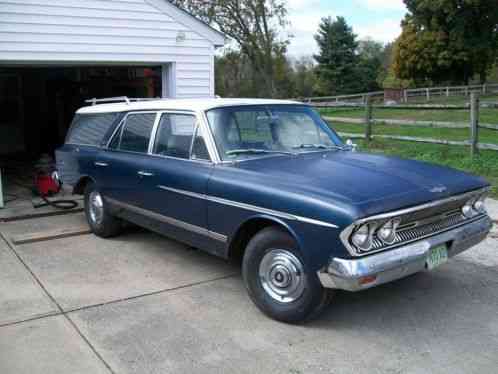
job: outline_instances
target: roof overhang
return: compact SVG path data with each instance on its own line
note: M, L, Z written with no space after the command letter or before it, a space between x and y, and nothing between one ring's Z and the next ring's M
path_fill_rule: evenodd
M183 25L197 32L208 40L212 42L215 47L221 47L225 45L226 40L226 36L222 33L197 18L188 12L172 4L167 0L144 0L149 4L159 10L170 16Z

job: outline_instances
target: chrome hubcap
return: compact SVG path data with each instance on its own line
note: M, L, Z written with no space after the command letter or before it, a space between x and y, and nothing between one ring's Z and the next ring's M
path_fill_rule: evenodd
M91 220L94 224L99 225L102 223L104 212L103 202L102 197L99 192L95 191L92 191L89 197L89 211Z
M304 268L301 262L295 255L288 251L279 249L274 249L267 253L263 258L259 267L259 275L263 289L275 300L282 303L290 303L296 301L304 293Z

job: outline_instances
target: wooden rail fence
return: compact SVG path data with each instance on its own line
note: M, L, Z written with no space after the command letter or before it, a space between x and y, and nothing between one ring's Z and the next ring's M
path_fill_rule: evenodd
M444 122L440 123L427 121L410 121L409 125L416 126L424 125L427 126L453 128L469 128L469 140L465 141L456 141L428 138L393 135L377 135L373 133L374 123L400 124L404 124L402 120L377 120L373 119L373 110L372 99L367 95L364 106L365 114L364 119L346 119L342 118L342 122L352 123L363 123L365 127L364 133L355 133L339 132L339 135L349 138L360 138L364 139L368 142L375 138L379 138L396 140L449 145L468 146L472 157L478 154L480 149L486 149L498 151L498 144L479 143L479 129L484 128L494 130L498 130L498 125L479 125L479 114L480 104L479 93L471 92L470 123L468 124ZM338 119L337 117L327 117L326 115L325 119L334 121Z
M435 97L443 97L460 96L469 97L473 93L477 93L484 95L498 93L498 84L492 84L457 86L429 87L423 88L401 90L401 102L406 104L414 100L422 99L425 101L430 101ZM374 91L376 92L359 93L357 94L317 97L297 98L296 100L312 104L316 106L325 106L344 103L357 103L366 104L367 96L373 101L384 101L385 95L385 91Z

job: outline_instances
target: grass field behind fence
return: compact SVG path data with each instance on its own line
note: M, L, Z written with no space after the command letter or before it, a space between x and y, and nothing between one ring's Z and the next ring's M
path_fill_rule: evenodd
M432 104L455 105L464 105L469 104L470 100L469 96L459 95L451 95L447 98L446 95L435 95L431 94L431 98L428 102L425 95L418 97L410 97L408 104ZM481 102L498 102L498 94L490 94L488 95L481 95L480 98Z
M469 141L470 129L464 128L439 128L408 125L386 125L377 123L372 125L372 131L374 135L382 135L405 136L423 138L429 138L441 140L458 141ZM330 126L338 132L360 134L365 134L365 125L359 124L336 123L332 121L329 121ZM479 133L479 143L498 144L498 131L480 128Z
M436 95L431 92L431 98L428 102L425 93L424 93L419 96L410 96L407 105L452 105L461 106L470 104L470 96L460 95L451 95L447 98L446 95ZM498 93L491 93L493 94L480 95L481 102L491 102L495 103L498 102ZM383 95L377 95L372 97L373 103L380 105L384 103L384 99ZM342 99L341 101L360 104L363 100L363 96L358 96L353 99ZM327 102L326 98L315 102ZM333 97L329 102L336 102ZM307 102L306 98L302 99Z
M416 109L373 108L373 119L378 120L384 119L395 120L434 121L463 123L470 123L470 110L464 110ZM347 118L365 118L365 108L325 108L318 111L324 116ZM487 124L498 124L498 109L490 108L480 108L480 122Z
M358 140L359 150L362 151L397 156L404 158L415 159L447 166L485 177L492 185L491 197L498 198L498 152L494 151L485 151L481 150L479 157L471 159L467 148L459 146L453 146L430 144L406 142L380 139L376 139L368 143L362 140Z

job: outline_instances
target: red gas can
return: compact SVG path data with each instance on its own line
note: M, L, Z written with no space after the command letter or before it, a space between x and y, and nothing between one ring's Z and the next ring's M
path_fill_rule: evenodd
M60 190L60 186L58 182L50 175L40 173L36 177L35 184L38 192L41 196L45 197L57 194Z

